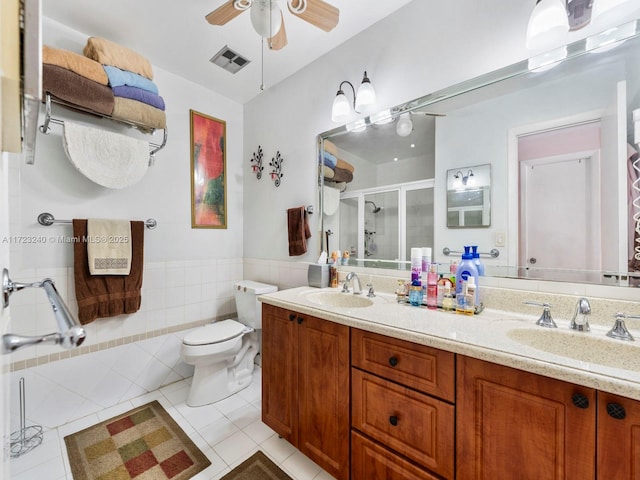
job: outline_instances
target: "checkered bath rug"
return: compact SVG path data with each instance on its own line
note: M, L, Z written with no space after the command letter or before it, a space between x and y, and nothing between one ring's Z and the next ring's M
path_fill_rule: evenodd
M65 437L69 459L74 480L129 480L135 478L139 480L187 480L212 464L157 401L147 404Z

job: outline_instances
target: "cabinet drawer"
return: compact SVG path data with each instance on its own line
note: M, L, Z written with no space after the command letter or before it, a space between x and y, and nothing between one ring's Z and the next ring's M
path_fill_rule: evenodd
M410 462L395 454L378 444L369 440L356 432L352 432L351 437L351 449L352 453L351 474L351 479L382 480L439 480L439 478L432 475Z
M453 402L455 394L455 367L454 354L414 343L352 328L352 365L364 370L448 401Z
M352 427L432 471L447 478L452 478L454 470L454 407L447 403L356 369L352 367Z

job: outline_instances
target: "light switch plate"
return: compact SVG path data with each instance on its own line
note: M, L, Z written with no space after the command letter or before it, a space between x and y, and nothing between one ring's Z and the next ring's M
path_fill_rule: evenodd
M495 235L495 246L498 247L504 247L505 245L505 236L504 232L496 232Z

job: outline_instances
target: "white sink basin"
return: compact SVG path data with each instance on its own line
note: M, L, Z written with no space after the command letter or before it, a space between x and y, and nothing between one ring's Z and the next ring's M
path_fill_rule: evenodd
M373 302L371 299L363 295L356 295L351 293L331 292L324 291L311 293L306 295L307 300L318 305L325 306L348 308L358 308L371 306Z
M640 346L635 342L629 343L604 337L600 337L601 333L576 333L544 328L535 329L527 328L510 330L506 336L519 343L552 354L569 358L591 364L636 371L640 371Z

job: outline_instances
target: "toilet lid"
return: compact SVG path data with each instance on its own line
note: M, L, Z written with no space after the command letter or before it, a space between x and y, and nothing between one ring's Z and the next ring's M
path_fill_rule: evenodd
M216 322L194 330L185 335L183 342L186 345L196 346L219 343L232 339L241 335L247 330L246 326L239 322L234 320L229 319Z

